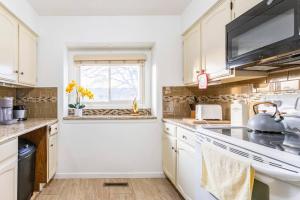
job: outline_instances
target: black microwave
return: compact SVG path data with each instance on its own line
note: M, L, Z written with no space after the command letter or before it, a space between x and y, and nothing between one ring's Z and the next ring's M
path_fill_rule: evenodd
M227 68L232 69L234 68L243 70L266 71L272 71L289 67L300 66L300 0L265 0L260 3L230 23L226 27L226 56Z

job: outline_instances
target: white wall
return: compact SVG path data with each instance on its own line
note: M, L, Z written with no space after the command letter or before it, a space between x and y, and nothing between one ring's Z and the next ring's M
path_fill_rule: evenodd
M0 0L1 3L7 8L23 22L35 32L38 33L38 17L39 17L36 12L26 0Z
M211 6L215 4L218 0L192 0L191 2L186 8L182 14L182 32L184 32L204 14Z
M144 176L151 177L161 175L161 124L160 120L162 107L162 97L161 90L163 86L182 84L182 69L181 17L177 16L163 16L147 17L139 16L137 17L40 17L40 23L39 56L38 61L39 65L38 80L39 86L57 86L59 90L59 119L63 117L64 85L64 73L66 67L65 58L67 45L76 43L81 44L112 43L127 43L146 42L155 43L154 52L156 71L156 92L154 102L157 107L159 119L147 121L89 122L85 121L81 123L75 122L62 122L59 140L59 149L58 176L68 177L131 176Z

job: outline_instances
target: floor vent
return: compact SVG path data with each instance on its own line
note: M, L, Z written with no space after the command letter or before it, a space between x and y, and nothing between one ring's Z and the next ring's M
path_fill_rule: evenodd
M104 183L103 186L106 187L127 187L130 185L126 182L106 182L108 183Z

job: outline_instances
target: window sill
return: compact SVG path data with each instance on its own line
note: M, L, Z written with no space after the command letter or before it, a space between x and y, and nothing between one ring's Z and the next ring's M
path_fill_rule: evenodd
M157 119L157 117L156 116L146 115L135 116L129 115L115 115L117 116L111 115L91 115L87 116L78 117L74 116L68 116L63 118L63 120L150 120Z

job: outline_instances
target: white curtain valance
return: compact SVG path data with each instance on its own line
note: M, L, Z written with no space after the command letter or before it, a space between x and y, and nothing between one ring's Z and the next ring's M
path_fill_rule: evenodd
M103 64L134 64L145 63L146 59L146 55L78 55L74 56L74 63L77 65L84 65Z

